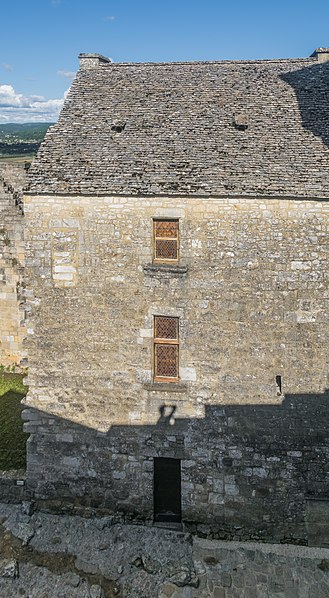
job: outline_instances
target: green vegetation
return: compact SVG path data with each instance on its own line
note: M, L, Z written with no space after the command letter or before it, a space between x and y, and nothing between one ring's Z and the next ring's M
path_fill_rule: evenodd
M0 124L0 158L21 157L33 157L36 153L49 127L52 123L26 123L22 124L10 123L5 124Z
M22 379L23 375L19 374L0 372L0 470L20 469L26 467L26 443L28 436L23 430L23 423L21 417L22 407L20 403L22 399L27 393L27 387L23 385Z
M20 157L33 158L37 151L39 147L40 143L16 143L8 144L0 142L0 158Z
M54 123L30 123L18 124L14 123L0 124L0 139L2 140L4 136L10 137L17 141L42 141L48 128Z

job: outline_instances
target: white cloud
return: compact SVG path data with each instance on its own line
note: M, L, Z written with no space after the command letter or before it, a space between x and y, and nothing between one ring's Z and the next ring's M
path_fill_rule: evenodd
M61 0L51 0L51 4L54 6L57 6L61 4Z
M112 15L108 16L105 16L105 20L112 21L114 21L116 17Z
M11 64L7 63L3 63L2 65L5 70L7 71L11 71L13 70L13 66Z
M58 70L57 73L58 75L62 76L71 80L73 80L76 74L77 73L69 71L63 70Z
M22 95L15 92L14 88L10 85L0 85L0 108L5 107L30 107L35 102L44 100L43 96L31 96L27 97Z
M66 91L63 99L51 99L47 100L42 96L25 96L16 92L11 85L0 85L0 122L33 122L56 121L64 102L67 93Z

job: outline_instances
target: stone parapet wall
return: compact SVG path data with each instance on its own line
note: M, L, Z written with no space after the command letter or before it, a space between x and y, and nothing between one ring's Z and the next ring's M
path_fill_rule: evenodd
M218 538L255 539L308 543L308 529L305 521L308 498L329 498L327 465L328 443L325 427L328 416L328 254L329 202L250 198L147 198L26 195L25 200L29 302L29 393L27 399L26 430L32 434L28 446L27 484L38 500L57 500L94 506L150 521L153 516L153 466L155 457L182 459L182 518L188 528ZM153 315L178 316L180 325L180 381L177 385L159 386L153 383ZM180 269L164 271L152 264L152 218L179 218L180 234Z
M25 325L23 276L24 270L24 221L22 212L21 199L22 190L26 182L26 173L23 165L13 165L0 163L0 365L8 367L24 364L26 356L26 352L23 347L23 341L26 335Z

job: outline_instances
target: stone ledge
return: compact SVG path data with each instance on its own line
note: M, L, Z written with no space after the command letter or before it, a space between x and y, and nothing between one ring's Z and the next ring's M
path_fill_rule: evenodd
M167 274L171 274L181 276L186 274L188 270L188 266L181 266L173 264L169 265L170 264L159 264L153 263L155 264L148 264L143 266L143 270L145 274L152 276L152 275Z
M153 392L168 392L183 393L187 392L188 388L186 384L178 383L169 383L156 382L152 383L144 383L143 386L144 389Z
M21 480L25 480L26 474L26 470L24 469L16 469L18 470L11 469L13 470L9 470L3 471L5 470L0 470L0 481L5 480L12 480L16 482L17 479Z

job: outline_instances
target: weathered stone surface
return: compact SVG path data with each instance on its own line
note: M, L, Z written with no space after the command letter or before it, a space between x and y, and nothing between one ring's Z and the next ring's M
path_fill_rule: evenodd
M146 556L142 558L142 564L144 568L148 573L153 574L157 573L162 570L161 569L161 562L149 556Z
M102 598L104 595L101 587L97 585L92 585L89 590L90 598Z
M24 304L24 290L23 279L24 257L23 222L23 216L21 208L18 204L21 200L22 190L26 182L26 173L23 166L8 164L1 162L0 167L0 366L10 367L22 364L26 356L26 351L23 347L23 340L26 335Z
M177 532L139 526L111 524L99 527L97 518L85 519L74 516L56 516L43 513L34 513L30 520L37 531L19 567L20 577L0 577L0 596L15 598L24 592L34 598L42 598L49 595L53 598L100 598L119 594L123 598L206 598L269 598L280 596L284 598L325 598L328 592L329 576L329 549L258 543L246 543L203 540ZM6 516L5 528L17 538L21 516L19 506L0 505L0 513ZM93 574L77 575L74 562L87 561L87 557L97 576L97 583ZM54 553L49 539L54 532L64 540ZM144 564L152 559L161 564L161 569L152 568L148 571ZM51 568L36 566L33 560L42 556ZM3 563L10 564L10 571L14 561L2 559L0 542L0 572ZM109 544L106 554L98 549L99 542ZM140 562L137 568L133 562L140 554Z
M25 496L25 470L19 469L21 470L0 471L0 502L15 502L19 503ZM19 482L19 485L16 483Z
M70 572L70 573L65 574L65 581L70 585L74 587L78 587L80 585L81 581L81 580L80 576L74 573Z
M174 584L170 583L167 583L163 585L160 591L159 598L171 598L175 592L176 591L176 587Z
M13 578L13 579L18 577L18 564L16 560L6 559L0 559L0 577L5 578Z
M199 584L199 580L194 571L191 571L189 567L177 566L175 574L169 579L172 583L179 587L191 586L197 588Z
M17 598L21 596L27 596L35 598L45 598L45 596L51 596L51 598L90 598L90 586L84 579L79 586L75 587L67 581L67 575L57 575L44 567L40 567L29 564L22 563L20 566L20 577L17 579L0 579L0 595L6 598Z
M22 513L25 515L30 516L33 514L35 506L33 502L29 501L22 501L21 506L22 504Z
M27 522L19 522L17 525L16 531L16 535L22 542L23 546L25 546L30 542L31 538L33 538L35 531L34 526Z
M79 558L75 560L75 565L78 571L81 571L87 573L95 574L98 570L97 565L96 565L92 563L88 560L84 560L84 559Z
M327 471L328 438L326 430L329 408L327 388L328 354L328 275L329 203L313 200L213 197L206 201L195 197L104 197L28 195L25 200L28 283L38 301L31 296L29 350L30 361L27 430L32 432L28 448L28 489L40 503L69 510L102 508L123 518L153 521L153 469L156 456L181 459L182 518L191 531L217 538L274 540L307 543L311 529L305 518L306 496L325 500L329 494ZM180 383L159 388L152 382L153 352L153 316L161 314L180 318ZM144 272L143 266L152 262L152 219L163 216L180 218L180 264L188 266L185 277L168 274L155 279ZM76 282L52 279L52 242L54 230L74 230L77 236L66 237L75 253L79 238ZM295 270L297 261L306 267Z

